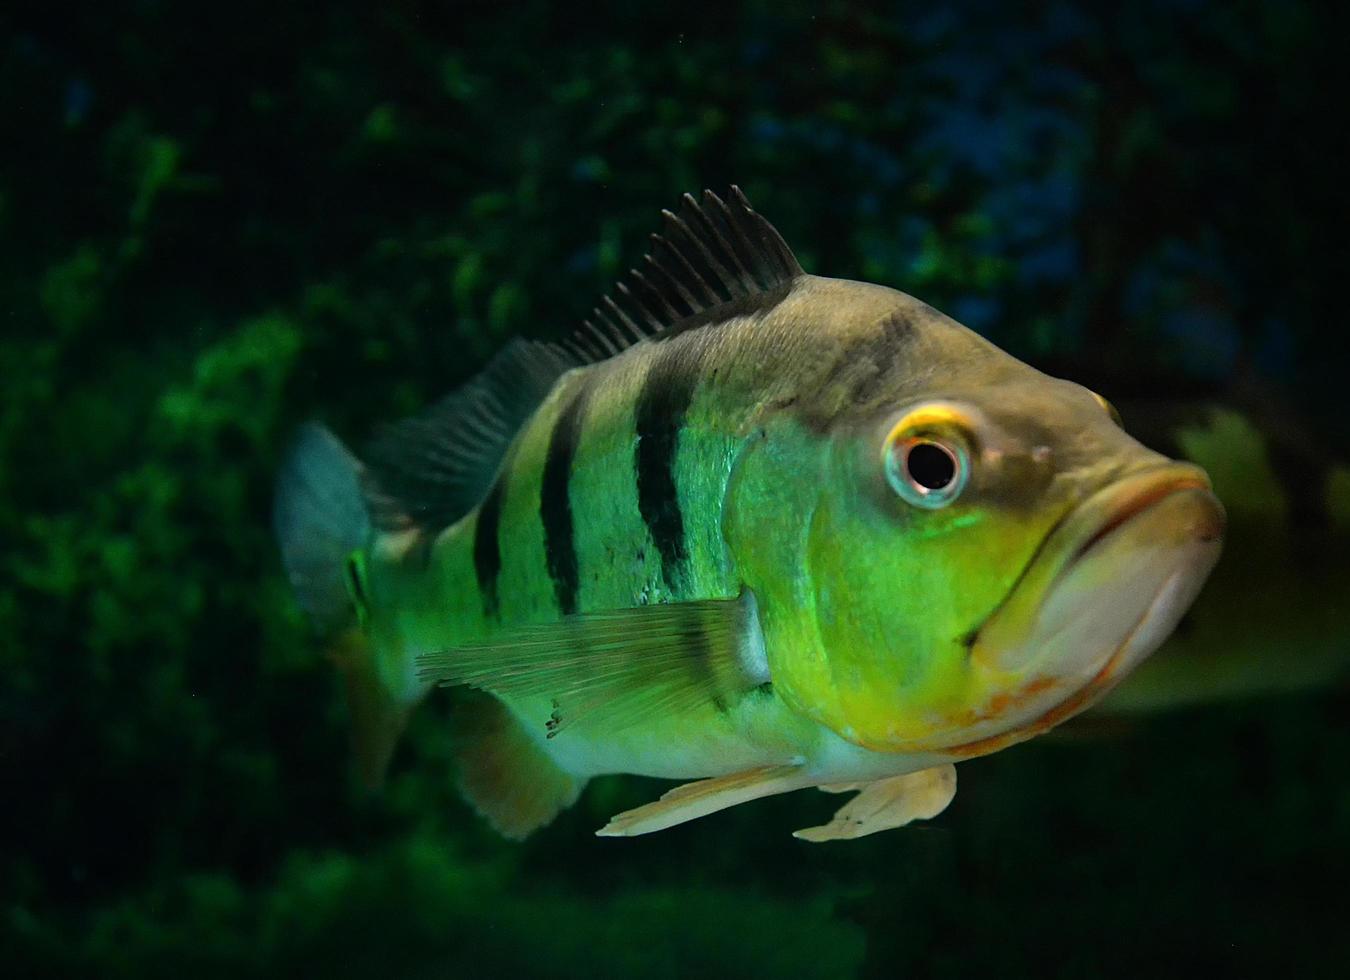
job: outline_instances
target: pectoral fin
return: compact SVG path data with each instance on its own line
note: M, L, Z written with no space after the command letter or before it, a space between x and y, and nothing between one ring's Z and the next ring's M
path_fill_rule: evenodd
M489 643L465 646L418 658L419 677L445 685L467 685L513 700L533 699L553 704L552 716L538 719L550 739L578 723L614 731L651 716L681 712L699 705L733 700L770 679L760 643L753 596L748 592L740 597L654 605L575 615L554 623L528 626L505 631Z
M618 814L597 832L597 836L636 836L664 829L745 802L806 787L811 784L796 765L764 767L680 785L666 793L658 801Z
M954 765L948 764L912 773L879 780L863 785L859 794L838 811L828 824L795 832L793 837L814 842L850 839L905 825L917 819L929 819L941 813L950 803L956 792L956 774ZM843 791L840 786L821 786L823 790L834 792Z

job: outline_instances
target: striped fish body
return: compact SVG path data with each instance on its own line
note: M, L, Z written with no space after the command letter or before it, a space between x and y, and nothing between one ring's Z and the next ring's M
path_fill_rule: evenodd
M1171 463L1125 436L1100 396L1036 372L918 300L882 286L806 276L773 228L735 190L728 204L710 193L667 219L650 257L566 345L514 343L475 380L422 415L387 428L359 460L321 427L306 427L280 476L275 515L285 564L301 601L321 628L339 633L337 660L347 671L362 771L373 782L382 772L409 712L435 682L485 692L456 709L461 789L500 831L518 837L548 822L594 774L622 772L700 780L612 821L602 834L642 834L760 796L814 785L860 790L830 824L801 833L810 841L854 837L938 813L955 792L953 762L1031 737L1091 704L1166 636L1215 561L1223 516L1200 470Z
M773 634L766 652L762 627L746 623L739 656L768 661L765 682L746 692L711 682L715 697L674 713L653 710L615 727L579 722L548 738L556 709L553 697L502 698L558 765L580 776L622 772L677 778L717 775L764 765L806 763L822 782L873 778L932 765L930 754L878 754L851 745L798 706L814 693L799 694L781 679L810 673L809 660L818 654L810 596L793 591L806 582L804 543L822 482L829 478L831 434L808 423L812 413L829 413L828 400L895 359L910 327L877 336L877 323L902 311L918 326L941 314L883 287L805 277L773 308L658 341L644 341L607 360L569 370L523 427L482 504L425 546L414 534L370 568L373 619L402 664L404 690L418 697L417 656L509 636L515 629L613 609L773 595ZM688 614L692 672L715 669L698 661L698 609Z

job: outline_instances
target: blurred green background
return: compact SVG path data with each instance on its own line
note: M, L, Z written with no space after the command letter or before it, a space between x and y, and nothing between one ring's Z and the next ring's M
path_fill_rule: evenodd
M1346 16L1310 2L1143 0L1104 14L1102 5L753 3L650 11L640 4L168 3L7 6L0 14L0 646L0 957L9 976L848 976L1341 975L1350 954L1343 895L1350 872L1349 702L1340 683L1264 697L1259 677L1240 699L1117 718L964 765L955 805L931 825L833 846L806 846L788 832L826 817L839 800L807 793L757 803L651 837L619 842L590 836L613 813L659 794L660 782L618 777L596 781L572 811L521 846L496 839L454 795L441 698L419 713L383 795L361 794L350 774L341 687L287 593L269 530L271 480L290 431L313 415L353 438L450 390L511 336L555 337L570 329L642 250L657 213L686 191L738 182L815 273L870 279L913 292L1037 365L1091 383L1122 404L1230 405L1265 433L1252 449L1269 487L1247 512L1269 549L1235 547L1220 626L1194 634L1222 659L1224 609L1266 598L1245 637L1270 676L1298 669L1311 605L1320 641L1342 658L1350 638L1334 568L1344 569L1350 494L1342 305L1347 195L1342 152ZM1235 457L1225 485L1249 486L1247 457Z

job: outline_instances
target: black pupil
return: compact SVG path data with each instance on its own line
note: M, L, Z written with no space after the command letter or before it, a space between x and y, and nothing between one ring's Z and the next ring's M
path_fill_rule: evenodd
M956 464L952 456L948 451L933 443L918 443L911 448L906 459L906 466L910 477L916 484L929 490L941 490L950 485L956 476Z

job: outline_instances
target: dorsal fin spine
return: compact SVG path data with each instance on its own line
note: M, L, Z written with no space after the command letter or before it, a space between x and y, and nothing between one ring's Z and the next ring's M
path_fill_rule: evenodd
M667 226L667 240L676 244L675 251L692 271L695 269L691 260L679 246L686 248L690 245L700 254L711 270L719 279L725 289L730 276L721 264L702 240L696 235L684 220L667 209L662 212ZM710 298L709 306L735 298L735 291L729 289L730 296L723 296L704 275L694 270L694 274L703 285Z
M632 276L655 302L664 308L665 320L670 321L681 319L690 314L676 309L662 290L658 289L647 277L643 272L635 269L631 272ZM650 256L648 260L650 265Z
M732 238L740 249L757 246L770 259L776 259L773 248L764 248L765 244L757 229L749 220L749 210L744 207L731 208L727 203L718 198L717 203L727 220L730 227L737 233ZM760 268L758 277L755 270L756 263L751 260L747 264L747 269L759 289L764 290L772 288L774 279L779 277L770 274L776 270ZM764 277L764 281L760 281L760 277Z
M733 232L736 226L721 198L711 191L705 191L703 213L707 222L715 231L718 241L727 252L736 267L739 277L738 281L743 291L743 296L750 296L762 290L750 267L750 263L740 248ZM714 214L719 211L725 224L721 224L714 218Z
M723 286L727 288L733 300L747 294L746 285L737 274L733 273L722 260L708 246L708 240L716 241L724 252L729 251L719 231L700 207L692 195L686 193L684 210L689 218L681 220L689 232L691 240L698 242L701 249L713 265L714 269L721 279ZM699 226L701 233L694 228L695 223Z
M630 286L633 290L633 294L640 297L649 316L657 326L658 331L668 324L681 318L681 314L672 307L641 271L634 267L629 273Z
M604 329L614 345L621 352L633 343L614 322L597 309L595 313L596 323Z
M653 253L648 255L646 260L651 268L662 276L677 293L690 311L696 310L700 307L698 300L682 281L680 277L667 268L655 255L666 242L657 235L652 235ZM666 251L673 255L678 255L667 246Z
M584 326L593 333L603 334L607 341L606 346L620 352L628 346L621 335L616 332L613 325L598 315L598 311L595 311L593 320L584 321Z
M776 262L780 280L792 280L803 272L782 236L769 222L765 222L754 230L766 254ZM732 185L731 196L738 206L746 212L753 212L751 204L738 186Z
M773 304L803 271L776 229L755 212L742 191L733 184L726 200L710 190L704 190L701 201L685 193L679 215L663 208L664 233L650 235L651 247L641 267L630 269L562 347L584 363L602 361L647 338L660 337L695 317L699 326L714 322L717 307L764 297Z
M433 447L427 449L427 459L432 462L449 464L443 470L449 477L453 477L454 471L458 466L478 462L483 454L460 447L454 446L449 448Z
M750 265L742 254L735 234L728 236L710 216L709 224L715 228L719 240L737 265L747 296L759 291L763 288L750 270ZM729 229L737 231L737 223L723 200L714 193L709 190L704 192L705 205L712 204L721 214Z
M583 329L594 341L600 348L606 352L606 356L614 356L618 354L622 348L615 347L608 337L591 322L588 320L583 322Z
M616 289L633 305L634 310L649 322L653 333L658 332L663 328L659 319L649 310L645 304L629 287L627 283L619 282Z
M605 359L604 352L591 345L587 336L578 334L568 338L563 343L578 359L584 362L597 362Z
M605 296L602 300L602 307L607 308L628 330L634 337L633 343L639 342L647 338L647 334L620 308L611 296ZM598 306L597 313L602 308Z
M695 297L683 284L680 277L661 267L693 309L697 309L701 305L711 305L719 299L717 294L684 254L673 239L653 233L651 237L653 244L653 256L650 260L656 265L659 261L653 257L662 247L679 262L683 269L686 280L701 288L704 298Z
M494 397L483 395L477 395L469 400L469 413L484 426L491 431L501 435L503 430L495 414L500 412L502 407L500 400Z

